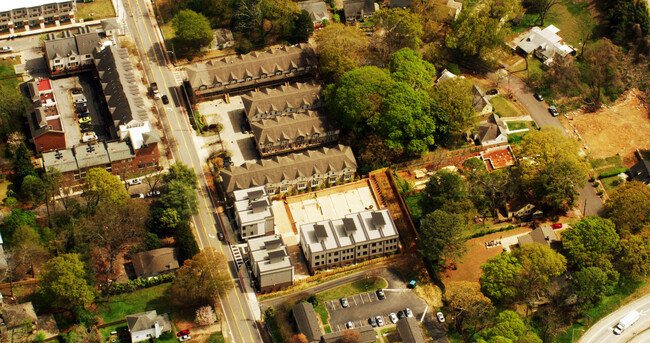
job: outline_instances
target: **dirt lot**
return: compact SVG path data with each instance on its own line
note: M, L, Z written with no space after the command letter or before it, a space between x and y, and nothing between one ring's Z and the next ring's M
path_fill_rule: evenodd
M635 163L634 153L635 149L645 149L650 147L650 135L646 134L650 131L650 121L648 109L639 98L644 94L638 90L634 89L624 93L614 105L604 108L595 113L572 112L568 114L569 120L563 117L562 122L569 132L573 132L575 128L590 152L594 158L605 158L618 154L622 156L624 164L629 165Z

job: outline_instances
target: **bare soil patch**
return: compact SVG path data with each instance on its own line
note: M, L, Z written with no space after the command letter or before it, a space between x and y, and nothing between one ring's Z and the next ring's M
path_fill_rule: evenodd
M625 165L629 166L636 161L634 155L635 149L647 149L650 145L650 119L647 105L641 100L645 95L637 89L632 89L623 94L613 105L605 107L594 113L586 113L581 110L575 111L567 114L568 120L563 117L562 122L569 132L577 133L578 138L582 139L583 148L587 146L587 150L595 158L604 158L620 154Z

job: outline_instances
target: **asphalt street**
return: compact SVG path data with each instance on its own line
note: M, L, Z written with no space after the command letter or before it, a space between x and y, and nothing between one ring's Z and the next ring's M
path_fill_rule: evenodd
M615 312L602 319L595 324L583 335L579 341L581 343L599 343L650 342L650 294L649 294L619 309ZM612 330L626 314L634 310L638 311L641 315L639 320L630 327L623 331L622 335L615 335Z
M507 89L509 85L516 100L527 109L531 116L540 127L554 127L560 129L566 136L566 131L557 117L552 117L548 110L548 104L544 101L539 101L533 97L534 92L521 80L515 74L505 78L501 78L495 73L489 73L489 78L497 82L502 88ZM597 215L602 211L603 204L594 187L587 181L584 186L580 191L579 207L584 216L592 216Z
M156 26L151 9L143 0L122 0L118 2L119 16L125 19L128 27L128 33L135 42L149 82L157 82L162 95L168 95L170 99L169 105L163 105L161 101L156 101L157 106L176 162L182 162L195 170L199 178L198 196L199 212L193 218L193 224L200 249L212 247L223 253L228 259L235 287L221 298L224 313L227 320L229 341L238 342L263 342L236 270L228 246L217 239L217 230L223 230L223 225L214 205L202 167L203 163L198 156L197 149L193 137L194 133L183 110L179 97L177 83L166 57L162 43L162 38ZM228 231L227 236L233 237L232 233Z

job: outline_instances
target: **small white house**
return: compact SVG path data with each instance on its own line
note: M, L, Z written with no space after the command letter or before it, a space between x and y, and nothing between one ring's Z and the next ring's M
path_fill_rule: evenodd
M142 341L146 341L159 338L164 332L168 332L172 330L172 327L167 314L160 315L159 316L155 310L152 311L144 312L126 316L127 325L133 343Z

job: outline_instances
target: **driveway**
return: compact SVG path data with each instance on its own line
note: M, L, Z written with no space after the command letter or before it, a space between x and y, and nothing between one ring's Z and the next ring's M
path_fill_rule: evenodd
M557 117L552 117L548 111L548 104L544 101L541 102L534 98L534 92L520 79L515 75L510 75L509 83L516 100L527 109L531 116L540 127L554 127L560 129L566 136L566 131ZM603 205L601 198L597 194L595 189L587 181L585 185L579 192L580 196L578 206L584 216L593 216L597 215L601 212ZM499 77L499 73L504 73L503 69L493 73L488 73L488 77L504 89L507 88L508 81L508 77Z

